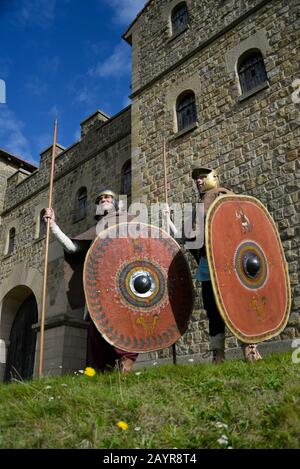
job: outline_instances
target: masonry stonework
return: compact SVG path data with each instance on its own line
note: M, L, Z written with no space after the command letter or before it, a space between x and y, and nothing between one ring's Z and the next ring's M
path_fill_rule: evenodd
M296 1L257 1L253 2L225 1L204 2L186 1L190 17L188 27L172 39L169 25L171 12L176 2L154 1L147 3L142 13L125 34L125 39L132 44L134 61L132 89L132 146L133 194L139 200L149 203L164 199L163 155L163 138L167 143L169 197L170 203L197 200L197 195L192 184L190 168L196 161L219 170L223 184L237 193L255 196L265 204L278 226L289 266L293 300L290 321L284 332L274 340L293 338L299 335L299 313L300 297L298 264L299 260L299 109L292 100L292 83L299 73L299 26ZM259 49L263 54L268 80L266 86L249 96L242 96L237 73L237 60L246 50ZM199 300L188 331L178 344L178 355L207 350L207 325ZM185 133L178 132L176 125L176 98L185 90L193 90L196 99L197 123ZM228 335L227 343L229 347L236 346L236 339ZM169 356L171 351L162 351L157 356Z
M131 157L130 126L130 107L113 118L103 121L95 118L92 126L85 120L83 124L85 127L80 141L67 149L57 144L54 181L53 206L55 210L57 223L66 234L74 236L94 225L95 206L94 202L98 191L102 188L109 187L119 193L121 184L121 168ZM1 324L7 323L10 312L8 299L21 305L23 298L18 303L19 289L24 285L35 294L40 315L44 262L45 237L38 237L38 229L40 213L48 204L48 189L52 146L41 154L40 169L21 181L16 171L7 181L6 195L1 216L2 220L0 244L1 258L0 282L1 288ZM55 240L51 238L49 252L48 281L46 311L44 365L46 373L58 374L82 368L85 364L87 323L83 319L83 308L73 309L67 297L67 287L64 280L64 257L62 248ZM74 222L74 203L77 192L83 186L87 187L87 217ZM5 241L11 227L16 229L16 242L14 252L5 256ZM1 339L9 343L9 328L1 328ZM39 341L37 341L36 358L39 353ZM4 368L3 363L0 369L3 378ZM33 326L38 332L39 323ZM37 359L34 370L37 372ZM12 317L9 323L14 322Z
M81 140L68 148L57 145L53 203L58 224L67 235L76 235L94 225L95 197L100 188L109 187L120 193L122 166L131 159L132 166L132 200L149 203L164 202L163 140L166 144L169 203L196 202L198 198L191 179L191 167L196 161L219 170L223 184L237 193L255 196L267 207L278 227L288 263L292 290L292 311L288 325L282 334L271 341L277 351L300 334L299 237L299 155L299 105L292 100L293 82L299 75L299 25L297 21L298 0L257 0L253 1L223 0L206 1L186 0L190 22L180 33L172 36L171 13L180 0L150 0L123 36L132 46L132 104L111 119L99 110L81 123ZM51 147L42 153L39 169L30 175L0 165L0 176L5 183L0 189L1 224L0 229L0 338L8 344L11 325L19 307L29 291L34 292L40 316L44 250L45 239L39 236L38 226L40 213L47 204ZM51 239L49 257L49 274L45 339L45 373L59 374L81 368L85 365L86 327L82 308L73 309L69 303L63 273L63 251L55 240ZM178 357L198 356L208 351L208 326L198 294L188 330L176 345ZM263 56L268 79L264 86L247 95L242 94L237 73L237 64L240 56L249 50L260 50ZM176 118L176 99L184 90L193 90L196 99L197 121L190 129L179 133ZM75 221L74 216L76 194L83 186L88 192L86 217ZM172 349L167 349L139 357L140 361L171 358ZM8 233L13 226L16 230L16 243L14 251L8 255L4 252ZM226 346L236 352L237 340L228 333ZM196 267L190 255L186 253L193 272ZM1 380L5 366L0 364ZM36 367L39 348L37 340ZM195 289L199 292L199 285L195 283Z

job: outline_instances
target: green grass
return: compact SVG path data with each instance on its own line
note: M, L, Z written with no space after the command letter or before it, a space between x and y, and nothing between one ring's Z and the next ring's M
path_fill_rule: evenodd
M0 448L164 448L300 448L300 365L292 363L291 354L277 354L253 364L236 361L227 362L220 366L207 365L171 365L146 368L125 376L115 372L90 378L83 375L69 375L58 378L52 378L0 385ZM128 430L122 430L116 425L118 421L125 421L128 425Z

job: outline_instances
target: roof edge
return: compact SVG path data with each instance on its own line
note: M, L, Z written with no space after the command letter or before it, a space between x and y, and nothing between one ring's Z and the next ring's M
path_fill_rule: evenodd
M4 158L10 159L16 163L18 165L25 168L26 167L29 171L33 172L38 169L38 167L17 156L16 156L4 149L0 148L0 158L1 156Z
M130 31L138 19L144 12L148 6L153 0L148 0L145 4L143 8L137 15L133 21L131 23L128 28L122 36L123 39L131 45L131 41L129 39L130 35Z

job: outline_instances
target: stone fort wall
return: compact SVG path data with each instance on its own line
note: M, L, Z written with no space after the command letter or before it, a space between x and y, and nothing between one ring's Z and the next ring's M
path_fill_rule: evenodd
M292 83L299 75L299 38L296 11L297 0L253 1L222 0L208 1L187 0L190 25L179 34L172 37L170 26L170 12L179 2L171 0L150 0L124 36L132 45L132 106L110 119L99 111L83 122L81 140L67 149L57 145L53 204L59 225L66 234L73 235L82 232L94 224L94 200L98 189L104 186L120 191L122 165L132 159L132 199L149 204L164 200L163 139L166 143L169 203L198 201L191 179L191 165L196 162L219 169L223 184L235 192L255 196L265 204L278 226L289 267L292 291L292 313L286 330L272 342L280 343L299 336L299 317L300 295L298 262L299 256L299 109L292 99ZM18 295L12 294L19 285L26 285L34 291L40 312L44 241L38 234L37 225L40 212L47 204L51 148L42 153L39 170L28 177L18 172L8 176L1 217L0 238L1 267L0 272L0 332L7 341L13 318L6 307L9 302L18 302ZM63 252L53 239L50 246L49 283L45 340L45 369L55 374L84 367L86 326L82 319L83 310L69 308L63 278ZM242 95L236 70L238 58L248 49L259 49L263 54L268 80L265 85L248 96ZM208 332L206 316L198 295L188 331L176 345L178 356L184 357L208 350ZM187 131L179 132L176 123L176 99L184 90L193 90L196 98L197 123ZM87 217L74 223L73 216L75 195L82 185L88 188ZM16 247L12 255L4 255L9 227L16 227ZM148 355L151 360L171 357L171 348ZM237 347L237 340L228 333L227 348ZM193 272L196 266L187 252Z
M105 187L112 187L114 191L120 192L122 166L130 159L131 152L130 131L130 107L104 122L94 121L92 126L88 120L82 125L82 139L67 150L57 144L56 151L53 202L57 222L63 231L70 236L83 232L94 225L95 206L94 202L98 191ZM41 161L38 171L20 180L20 172L15 172L8 180L2 215L0 242L1 261L0 278L0 287L2 307L1 316L1 338L8 342L10 329L13 319L5 308L7 295L12 295L17 303L19 285L27 285L35 294L40 314L44 263L45 236L39 237L39 219L41 211L48 205L48 190L50 170L51 147L41 154ZM45 370L58 373L83 367L85 363L86 343L86 324L83 320L83 308L75 309L71 307L66 294L66 286L64 280L64 261L63 250L55 240L51 238L49 252L48 284L46 308L47 314L45 328ZM77 191L82 187L87 187L87 217L74 222L74 210ZM8 232L13 226L16 231L15 248L11 254L5 254Z
M133 194L147 204L164 198L163 151L162 139L166 139L169 189L169 201L182 203L198 199L191 178L191 166L196 162L219 170L223 184L237 193L255 196L268 208L279 229L289 267L292 291L292 312L288 326L276 340L291 338L299 335L299 311L300 299L299 276L299 106L292 99L292 83L299 73L299 40L296 1L216 1L210 2L186 1L190 15L188 27L178 35L170 36L170 14L177 2L164 2L152 0L125 35L133 49L132 140ZM237 62L242 53L256 48L262 52L268 79L264 86L249 95L242 95L237 74ZM178 354L194 353L207 350L207 326L204 315L198 305L188 331L178 345ZM194 127L179 133L176 124L176 99L184 90L193 90L196 99L197 121ZM229 336L227 342L228 347L236 346L236 339Z

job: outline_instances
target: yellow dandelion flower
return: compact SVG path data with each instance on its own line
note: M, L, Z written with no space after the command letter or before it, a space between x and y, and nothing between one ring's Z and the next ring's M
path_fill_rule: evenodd
M84 371L84 374L89 377L93 377L96 373L95 369L91 367L86 367Z
M127 430L128 429L128 425L127 423L123 421L119 421L116 425L121 429L123 430Z

